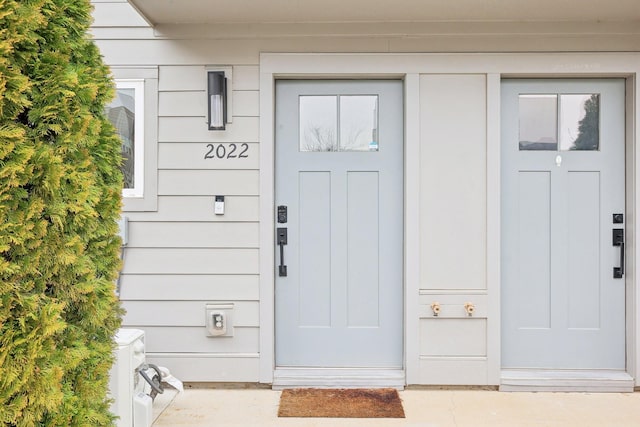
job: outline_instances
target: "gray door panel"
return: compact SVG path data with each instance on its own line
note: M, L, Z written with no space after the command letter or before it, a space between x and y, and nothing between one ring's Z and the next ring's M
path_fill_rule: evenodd
M402 83L398 81L283 81L276 82L276 204L288 206L288 222L277 227L287 227L288 241L284 249L287 277L280 277L276 267L276 366L333 367L402 367L403 331L403 114ZM377 97L377 108L365 112L362 120L377 123L372 135L353 130L349 125L362 110L357 105L356 95ZM336 104L335 111L299 111L310 96L327 96L318 103ZM344 140L344 151L312 151L333 148L321 138ZM331 114L336 114L335 133L323 130L326 123L333 127ZM317 118L317 129L301 129L300 122L313 124ZM306 143L306 131L315 132L315 142ZM276 260L281 255L276 248Z
M612 214L625 212L624 147L625 85L621 79L596 80L504 80L502 86L502 365L506 368L591 369L625 369L625 278L613 279L613 267L619 265L620 249L612 246L612 228L624 228L624 224L612 224ZM558 148L548 149L554 137L533 137L544 133L544 108L525 99L535 95L559 95L557 106ZM561 150L561 139L570 137L584 142L582 135L599 135L598 149L581 150L578 142ZM584 116L570 111L572 97L560 95L589 95L590 102L598 98L599 109L590 109L587 102L579 105ZM570 117L580 117L580 126L572 127ZM588 130L598 122L599 128Z

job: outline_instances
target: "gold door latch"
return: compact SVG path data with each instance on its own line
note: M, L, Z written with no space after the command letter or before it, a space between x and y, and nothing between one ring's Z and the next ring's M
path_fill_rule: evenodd
M441 308L440 303L436 302L433 302L431 305L432 313L433 311L433 316L436 317L439 315Z
M464 308L467 315L467 316L471 316L473 315L475 310L475 306L473 303L469 302L468 302L464 304Z

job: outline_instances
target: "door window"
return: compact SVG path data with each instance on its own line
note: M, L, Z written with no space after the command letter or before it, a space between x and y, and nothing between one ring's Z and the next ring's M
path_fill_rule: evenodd
M301 152L369 151L378 151L378 95L319 95L307 96L299 96L299 148Z
M327 151L337 151L337 96L312 95L314 96L299 96L299 143L300 151L322 152Z
M599 150L599 137L600 119L599 115L600 105L600 94L564 94L560 96L561 114L561 120L560 140L561 150Z
M557 151L558 147L562 151L599 151L600 105L600 94L593 94L520 94L518 99L519 109L519 150L524 151Z

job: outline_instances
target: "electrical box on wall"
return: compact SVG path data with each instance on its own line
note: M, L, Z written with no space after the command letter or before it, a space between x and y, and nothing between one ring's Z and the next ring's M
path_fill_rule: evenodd
M234 303L213 303L211 304L206 304L205 311L205 325L207 332L207 336L214 337L231 337L234 335L233 318Z

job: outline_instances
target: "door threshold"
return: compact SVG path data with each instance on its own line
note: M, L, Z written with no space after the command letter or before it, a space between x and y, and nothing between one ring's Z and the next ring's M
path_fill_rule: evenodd
M279 367L275 369L272 387L275 391L290 388L392 388L403 390L405 386L405 369L348 368L313 368L291 367Z
M541 391L564 392L634 392L634 380L627 372L618 370L560 370L538 369L501 369L501 383L499 387L499 391Z

